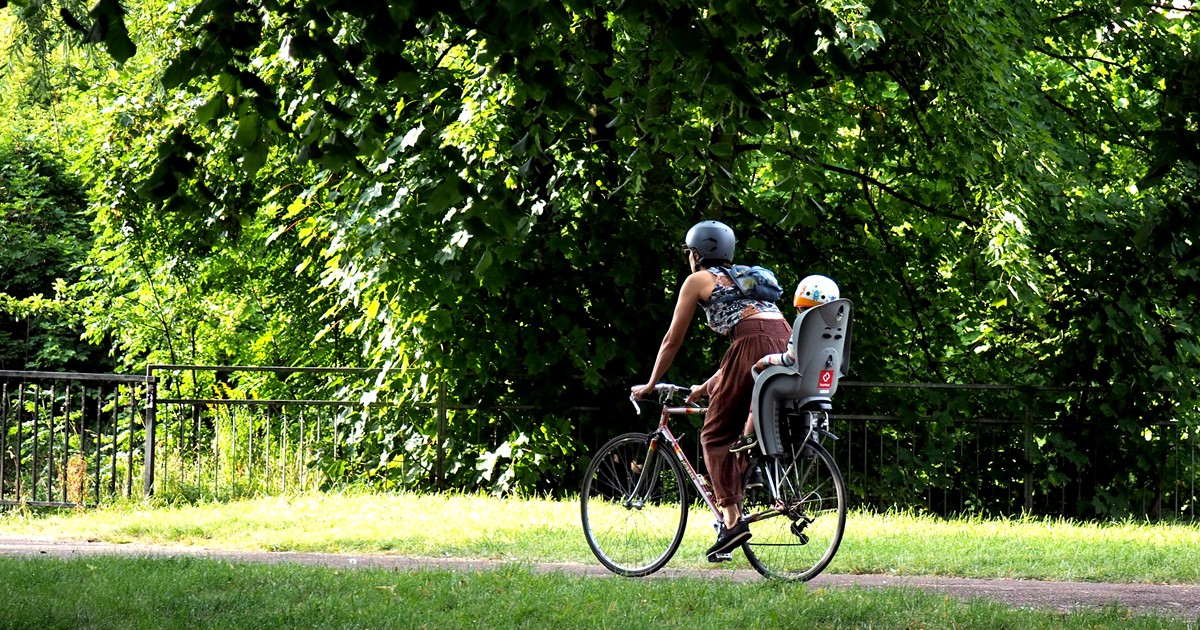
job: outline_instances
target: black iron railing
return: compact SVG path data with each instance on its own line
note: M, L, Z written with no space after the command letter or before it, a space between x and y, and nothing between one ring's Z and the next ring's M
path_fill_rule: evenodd
M378 369L153 365L141 376L0 371L0 505L93 505L112 499L167 491L206 495L278 493L316 488L336 477L341 482L362 471L352 469L365 426L395 430L399 441L435 456L409 462L400 452L372 464L400 467L400 476L435 490L445 485L447 460L457 460L448 432L454 414L522 414L542 411L521 405L485 406L450 402L441 384L432 385L430 400L381 401L370 397ZM1143 395L1111 426L1086 413L1113 395L1103 388L1021 387L999 385L863 383L843 380L837 396L832 428L840 439L828 444L850 485L855 505L918 508L941 514L963 513L1070 515L1108 510L1153 518L1195 519L1198 450L1195 435L1174 418L1172 403L1160 394Z
M142 482L141 492L150 491L150 480L143 476L143 459L153 455L152 442L146 441L143 426L146 409L154 397L152 383L144 376L128 375L0 371L0 505L66 506L93 505L112 497L133 495L135 478Z

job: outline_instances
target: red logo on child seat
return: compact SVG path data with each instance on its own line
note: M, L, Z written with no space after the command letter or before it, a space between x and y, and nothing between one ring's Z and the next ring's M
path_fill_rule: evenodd
M820 393L826 393L832 386L834 378L834 372L830 369L820 370L818 386Z

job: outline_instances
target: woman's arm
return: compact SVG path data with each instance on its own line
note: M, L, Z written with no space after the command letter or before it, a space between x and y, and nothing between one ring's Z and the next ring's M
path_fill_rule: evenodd
M668 370L683 342L699 301L712 294L713 276L702 269L690 275L681 287L671 322L659 348L649 381L640 388L634 388L634 397L643 398L651 394L654 386Z
M694 387L686 400L687 403L692 403L698 400L710 397L713 390L717 385L722 373L719 368L713 375L702 384Z

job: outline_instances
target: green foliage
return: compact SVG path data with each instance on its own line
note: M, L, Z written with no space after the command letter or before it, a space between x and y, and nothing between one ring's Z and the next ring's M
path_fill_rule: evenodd
M0 314L0 367L7 369L52 369L96 364L94 355L79 339L82 324L78 305L62 299L66 284L78 278L74 267L86 254L91 238L83 211L85 204L83 186L65 172L64 164L50 150L36 142L14 139L8 135L9 129L0 129L0 279Z
M1068 459L1102 449L1114 425L1128 446L1090 482L1095 514L1120 510L1119 469L1152 475L1161 464L1131 441L1164 415L1193 426L1200 341L1186 319L1196 308L1199 77L1194 9L1030 0L996 6L940 2L627 2L605 10L572 2L427 3L166 3L144 0L123 13L114 1L56 28L43 12L14 11L35 35L70 27L104 43L119 67L95 75L93 90L67 99L85 129L75 157L92 190L96 242L75 297L95 306L85 313L90 340L111 339L121 361L365 364L396 370L373 386L402 398L428 400L439 381L453 400L539 412L456 414L446 428L456 485L526 487L543 470L556 485L595 436L642 424L625 410L624 391L646 371L671 311L671 296L685 269L674 246L694 220L719 217L739 231L739 259L772 267L786 286L812 271L832 275L857 306L854 376L869 381L995 382L1113 388L1125 394L1073 401L1088 430L1043 436ZM362 432L360 460L389 483L412 483L388 460L402 452L427 472L433 465L429 423L392 427L370 419ZM933 479L951 444L938 439L877 481L897 493ZM670 379L699 381L723 349L718 341L695 330ZM956 409L929 400L914 405L951 418ZM569 419L563 407L596 408L591 416Z
M39 293L50 293L54 279L66 277L72 261L78 260L87 249L90 235L81 212L85 204L81 187L64 172L60 161L39 147L5 143L0 146L0 217L4 228L0 233L0 271L5 279L11 294L20 298Z

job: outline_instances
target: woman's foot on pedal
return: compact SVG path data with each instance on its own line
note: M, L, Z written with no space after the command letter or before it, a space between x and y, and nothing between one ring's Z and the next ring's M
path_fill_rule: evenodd
M719 525L716 543L707 550L707 559L711 562L720 562L729 558L721 557L730 554L736 548L751 538L752 535L746 522L740 521L732 528L727 528L723 523Z
M732 453L740 453L751 449L757 446L758 443L755 435L745 435L736 440L729 450Z

